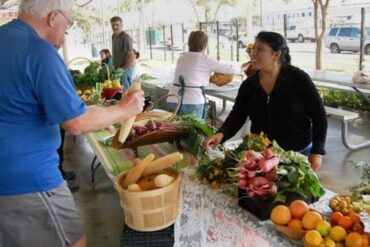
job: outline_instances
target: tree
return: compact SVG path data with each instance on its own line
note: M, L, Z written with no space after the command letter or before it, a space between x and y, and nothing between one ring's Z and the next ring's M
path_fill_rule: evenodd
M312 1L314 5L314 24L316 43L315 63L315 67L318 71L322 69L322 53L324 41L324 38L326 34L327 30L327 15L329 3L329 0L312 0ZM318 24L319 26L318 10L320 7L321 18L320 33L319 31Z
M207 22L215 22L217 19L218 13L221 7L224 6L233 6L236 4L236 0L189 0L190 3L193 9L197 22L198 24L200 21L200 15L199 15L197 7L199 6L204 8L204 21ZM212 18L211 19L212 5L216 5Z
M92 32L92 28L98 24L100 24L99 25L103 23L102 19L96 16L96 10L93 8L91 9L86 6L83 8L79 8L76 12L74 16L74 19L77 25L81 28L84 33L85 39L85 44L89 41L90 37L89 37Z

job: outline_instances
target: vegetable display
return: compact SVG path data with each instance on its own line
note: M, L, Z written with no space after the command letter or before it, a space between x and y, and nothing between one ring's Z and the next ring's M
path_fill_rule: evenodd
M219 158L212 160L206 157L203 158L197 170L198 177L202 180L210 183L212 187L217 188L224 184L232 185L241 189L246 190L248 197L257 197L274 196L274 202L283 202L287 199L285 193L290 192L294 192L304 197L311 195L315 198L322 196L325 192L316 174L311 168L306 156L296 152L283 150L276 142L271 143L262 132L260 135L252 134L247 135L236 149L224 151L225 158ZM232 191L236 191L235 187Z

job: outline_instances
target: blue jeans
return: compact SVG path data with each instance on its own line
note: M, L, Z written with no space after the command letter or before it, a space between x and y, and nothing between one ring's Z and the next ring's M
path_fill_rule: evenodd
M130 88L132 83L131 79L132 75L132 70L131 68L127 68L123 74L121 78L121 86L122 84L125 90L126 90Z
M194 112L198 118L203 119L204 119L204 116L203 116L205 105L203 104L182 104L177 114L179 115L183 115L190 114ZM167 104L168 110L172 112L175 111L176 107L177 107L177 103L173 103L169 102Z
M308 156L310 155L310 152L312 148L312 143L310 143L310 144L306 146L306 147L301 150L297 151L300 152L300 153L305 155Z

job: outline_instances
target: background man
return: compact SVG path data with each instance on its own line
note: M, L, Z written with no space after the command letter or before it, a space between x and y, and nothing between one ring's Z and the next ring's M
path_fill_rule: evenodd
M133 53L132 40L130 36L125 32L123 30L122 24L122 20L119 16L115 16L110 19L112 29L113 31L112 40L113 66L116 68L124 68L125 72L121 80L121 84L127 89L131 86L132 73L132 69L130 67L135 58L135 54Z
M59 124L67 131L75 135L100 129L120 120L128 118L141 112L144 104L143 90L128 94L118 105L105 108L99 107L87 108L76 94L71 75L55 49L60 43L67 29L73 25L72 16L73 0L22 0L19 7L19 15L18 19L0 27L0 89L0 216L0 238L2 247L15 246L51 246L56 247L75 246L86 246L86 237L74 204L72 195L63 179L58 167L58 154L56 150L60 144Z

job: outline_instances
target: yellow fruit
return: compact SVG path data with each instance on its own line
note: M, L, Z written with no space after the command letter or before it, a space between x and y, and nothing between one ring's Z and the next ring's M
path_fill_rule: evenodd
M331 227L330 223L326 221L320 221L320 222L316 224L315 229L324 237L328 236L330 231Z
M344 228L340 226L335 226L330 229L330 233L329 234L330 238L337 242L341 242L345 240L346 236L346 232Z
M325 242L325 246L328 247L335 247L336 244L335 241L330 238L326 238Z
M317 212L313 211L309 211L303 216L302 221L303 227L308 230L310 230L315 229L316 225L321 221L323 220L321 215Z
M321 234L318 231L314 230L310 230L305 234L304 238L305 242L309 245L311 245L316 246L320 244L322 240Z
M121 86L120 82L118 81L113 81L112 83L112 87L115 88L120 88Z
M362 245L362 237L359 233L353 232L347 235L345 240L346 246L347 247L361 247Z
M283 205L279 205L275 207L274 207L271 213L270 218L273 223L281 225L285 225L288 224L292 217L291 218L291 213L288 207Z

